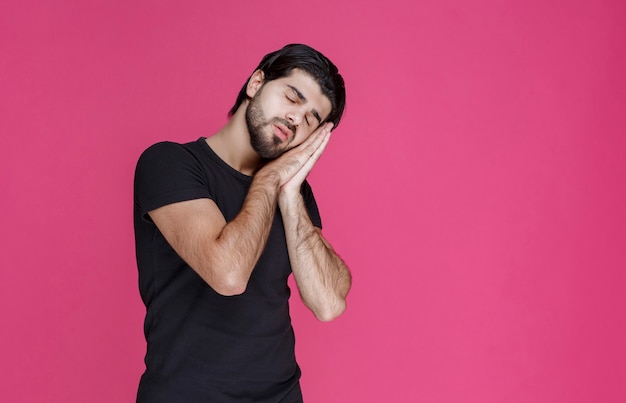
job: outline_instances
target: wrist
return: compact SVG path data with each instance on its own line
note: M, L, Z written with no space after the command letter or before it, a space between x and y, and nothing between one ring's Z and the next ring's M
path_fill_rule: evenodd
M253 180L253 184L256 184L273 191L279 192L280 188L280 176L275 170L267 169L260 169L254 176Z
M297 204L302 202L302 196L299 191L286 189L285 187L280 187L278 195L278 199L279 207L281 207L281 210L286 210L291 207L296 206Z

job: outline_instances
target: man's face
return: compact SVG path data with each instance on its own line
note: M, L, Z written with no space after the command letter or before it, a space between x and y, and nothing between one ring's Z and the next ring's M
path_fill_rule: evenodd
M246 110L246 120L253 149L264 159L273 159L278 157L288 150L300 144L313 133L330 113L332 108L330 100L322 93L319 84L308 74L295 68L289 76L263 83L254 94Z

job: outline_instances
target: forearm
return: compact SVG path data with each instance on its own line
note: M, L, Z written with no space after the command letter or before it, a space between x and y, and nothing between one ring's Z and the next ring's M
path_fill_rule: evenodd
M343 261L334 251L321 234L320 230L313 225L306 210L302 196L298 195L288 199L284 198L280 200L280 208L285 230L289 256L294 276L303 301L320 320L325 321L331 320L342 314L346 306L346 298L351 285L351 277L348 269Z
M233 293L238 294L244 291L253 270L262 253L268 238L276 209L278 186L278 181L267 175L259 175L254 178L240 212L235 218L224 226L215 241L211 260L214 267L226 268L226 280L233 288Z

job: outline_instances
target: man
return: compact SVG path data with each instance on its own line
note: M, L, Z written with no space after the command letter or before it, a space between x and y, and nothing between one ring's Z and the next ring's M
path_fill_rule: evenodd
M136 169L134 217L140 293L147 308L144 329L147 341L146 370L140 382L137 400L143 402L301 402L302 398L299 384L300 370L295 360L293 331L289 314L287 280L292 271L303 302L322 321L332 320L344 311L351 280L347 267L322 236L320 218L311 189L305 179L328 144L331 130L339 124L345 103L344 83L335 66L322 54L305 45L289 45L265 56L241 90L226 125L211 137L187 144L159 143L143 152Z

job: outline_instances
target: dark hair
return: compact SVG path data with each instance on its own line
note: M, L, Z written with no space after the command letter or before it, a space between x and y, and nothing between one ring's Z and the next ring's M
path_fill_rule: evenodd
M346 98L344 81L337 68L331 61L318 51L306 45L300 44L290 44L281 49L265 55L255 70L263 70L265 82L288 76L293 69L300 69L311 75L320 86L322 92L331 102L332 110L325 121L334 123L334 129L338 124L344 111ZM250 78L248 78L238 95L235 103L227 115L232 116L245 100L249 98L246 92L246 88Z

